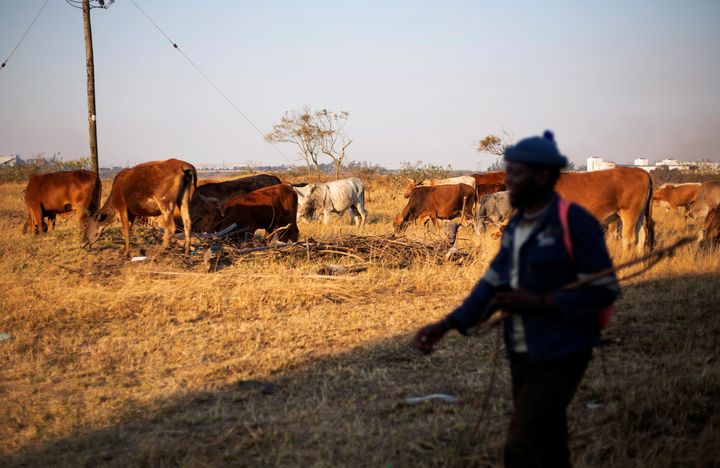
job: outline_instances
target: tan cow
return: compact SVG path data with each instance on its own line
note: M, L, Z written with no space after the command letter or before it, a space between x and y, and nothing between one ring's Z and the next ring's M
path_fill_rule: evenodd
M175 232L174 209L179 205L185 233L185 253L189 255L191 222L189 209L197 179L196 170L191 164L175 159L145 163L123 170L115 177L110 194L102 207L95 216L85 221L84 246L89 247L96 241L104 228L119 217L122 224L126 255L129 254L130 230L135 219L142 216L147 217L162 216L164 227L163 250L169 245Z
M686 215L691 218L701 218L705 216L716 207L720 205L720 182L708 181L702 183L698 195L691 205Z
M79 223L82 227L86 217L94 215L98 208L101 194L101 182L96 173L86 170L76 170L39 174L31 174L25 193L25 202L28 213L28 219L23 228L23 234L29 229L36 234L43 232L54 227L56 215L68 213L74 210L78 212ZM47 217L48 222L44 223Z
M698 232L698 241L710 245L715 245L720 244L720 205L709 211L709 212L704 221L702 229Z
M213 198L217 199L222 206L226 205L229 200L239 195L245 194L262 188L280 184L281 180L276 176L265 174L246 176L231 180L219 182L214 180L201 180L198 184L197 192L205 197Z
M613 169L589 172L563 173L556 184L555 190L560 195L583 206L601 223L618 215L622 222L622 236L623 250L627 251L634 244L641 250L654 247L654 223L652 219L652 181L649 174L641 168L619 167Z
M446 185L450 185L465 184L470 186L474 189L476 185L475 177L471 176L458 176L460 177L455 177L443 179L426 179L417 183L411 180L409 182L404 193L404 198L409 198L414 188L419 187L430 187Z
M682 214L682 209L688 209L697 196L701 187L701 183L685 183L683 184L664 184L653 193L653 202L669 211L671 209L678 214Z

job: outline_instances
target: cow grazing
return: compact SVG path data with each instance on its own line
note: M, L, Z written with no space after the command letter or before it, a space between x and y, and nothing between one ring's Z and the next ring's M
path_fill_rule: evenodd
M412 192L406 205L401 214L394 218L393 223L397 232L404 230L410 222L428 217L436 225L438 219L452 219L461 215L472 218L472 209L475 203L475 188L465 184L445 185L427 187L416 187Z
M212 181L201 181L198 183L197 192L205 197L213 198L217 199L222 206L226 205L228 201L237 196L251 192L262 188L280 184L281 180L275 176L264 174L249 176L222 182Z
M601 223L618 216L622 222L622 236L623 250L627 251L633 244L641 249L654 247L654 223L652 219L652 196L653 192L652 181L649 174L640 168L619 167L614 169L589 172L563 173L556 184L555 190L559 195L579 204L587 210Z
M443 179L426 179L417 183L411 180L408 184L404 193L404 198L409 198L414 188L419 187L426 187L444 185L455 185L463 183L472 187L475 188L476 184L476 179L472 176L458 176L460 177L455 177Z
M175 232L174 211L177 205L180 209L185 235L184 253L189 254L191 225L190 210L190 202L193 197L197 179L196 170L191 164L175 159L169 159L165 161L156 161L144 163L131 168L125 169L118 173L113 182L111 192L104 204L94 217L87 219L85 223L84 246L89 247L96 241L104 228L119 217L122 224L126 256L129 253L130 228L137 217L147 217L162 216L164 227L163 250L169 245Z
M56 214L70 213L73 209L78 213L79 223L82 228L86 218L95 214L99 205L101 194L101 182L96 173L86 170L75 170L31 175L25 192L25 202L28 213L28 219L23 228L23 233L31 229L36 235L54 227ZM49 219L46 225L45 218Z
M704 221L703 226L698 235L698 241L710 245L716 245L720 244L720 205L718 205L708 213Z
M487 231L488 226L492 225L500 229L504 227L515 212L510 203L509 192L504 191L486 194L480 197L477 201L475 210L476 214L475 233L478 235Z
M209 197L205 197L196 191L190 203L190 208L189 212L191 221L191 231L196 232L207 233L216 231L216 226L224 215L224 207L217 198ZM178 226L182 226L182 215L180 207L176 205L174 213L175 221Z
M708 181L707 182L703 182L696 198L691 204L686 216L690 218L701 218L705 216L716 207L720 205L720 182Z
M308 222L322 213L323 224L328 224L330 213L337 213L341 216L345 211L349 211L350 223L359 226L365 224L368 214L364 206L364 199L365 187L362 181L356 178L351 178L316 184L309 184L303 187L293 187L299 198L298 218Z
M296 222L298 198L293 188L285 184L278 184L235 197L226 204L224 208L225 216L218 225L218 230L223 230L234 224L241 230L253 233L258 229L263 229L270 234L280 228L287 228L278 234L278 240L285 242L289 241L296 242L299 236L299 232Z
M688 209L697 196L701 187L702 183L685 183L683 184L664 184L653 193L653 202L668 210L673 209L677 214L682 214L682 209Z

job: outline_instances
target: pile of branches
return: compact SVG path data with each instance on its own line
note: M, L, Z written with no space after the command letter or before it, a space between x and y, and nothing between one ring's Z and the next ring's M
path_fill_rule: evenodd
M427 243L414 241L390 234L381 236L364 236L348 235L335 238L318 240L311 238L301 242L288 244L279 242L269 243L264 237L254 236L239 243L231 236L220 239L206 240L196 248L205 251L204 257L210 271L214 271L213 264L220 265L223 261L222 256L226 262L247 259L287 257L289 256L304 257L309 261L316 260L336 259L343 256L352 259L362 265L373 263L388 267L403 268L413 263L425 263L436 264L446 262L451 245L446 241Z

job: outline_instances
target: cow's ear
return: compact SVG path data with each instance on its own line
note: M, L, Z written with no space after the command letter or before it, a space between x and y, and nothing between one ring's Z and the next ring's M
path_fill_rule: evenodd
M95 218L97 222L101 223L105 222L108 218L108 215L103 213L96 213Z

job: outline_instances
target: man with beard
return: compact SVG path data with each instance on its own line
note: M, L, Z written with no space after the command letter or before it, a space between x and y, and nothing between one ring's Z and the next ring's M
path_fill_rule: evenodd
M512 379L513 413L504 448L504 464L509 467L570 467L566 410L592 357L592 348L600 344L600 313L613 303L619 294L616 278L612 275L599 279L584 287L562 291L562 286L612 266L599 224L586 210L559 198L553 189L561 171L567 164L567 158L560 154L551 132L547 131L543 136L526 138L505 150L506 182L511 203L518 211L504 231L500 249L482 278L461 305L441 321L426 326L417 332L412 345L427 354L452 328L463 334L499 309L509 313L502 323Z

